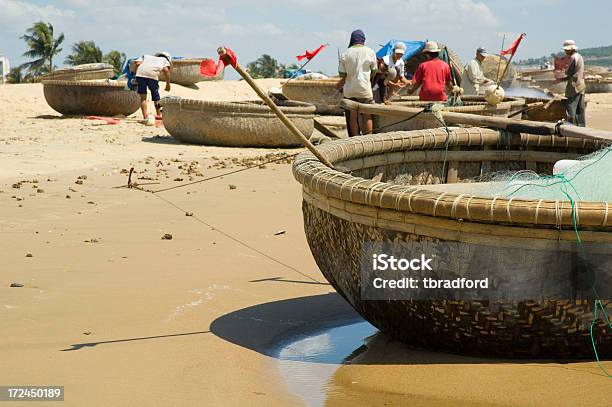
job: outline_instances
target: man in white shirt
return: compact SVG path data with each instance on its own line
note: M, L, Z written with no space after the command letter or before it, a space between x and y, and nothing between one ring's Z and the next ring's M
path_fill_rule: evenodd
M341 55L339 63L339 73L342 78L338 87L343 89L343 96L360 103L373 103L372 78L377 69L377 61L375 52L371 49L365 46L365 36L362 30L354 30L351 36L348 50ZM357 112L351 111L347 111L349 118L348 132L350 137L359 135L359 116ZM371 134L373 129L372 115L363 115L366 128L364 134Z
M399 41L394 44L393 53L390 57L387 55L382 58L384 63L387 65L389 73L384 81L385 89L385 94L383 100L386 104L396 93L400 89L406 86L409 82L405 76L405 61L402 59L405 53L406 47L404 43Z
M482 68L482 63L488 55L484 48L479 47L476 52L476 57L466 65L461 84L464 90L464 94L469 95L483 95L487 87L495 84L495 82L485 77Z
M157 116L161 116L161 106L159 103L160 98L159 91L159 77L160 73L164 73L164 79L166 83L165 91L171 91L170 80L171 57L169 53L165 52L158 52L153 56L149 55L145 55L141 58L135 61L136 67L136 79L141 102L141 109L145 122L148 118L147 105L147 87L150 91L155 107Z

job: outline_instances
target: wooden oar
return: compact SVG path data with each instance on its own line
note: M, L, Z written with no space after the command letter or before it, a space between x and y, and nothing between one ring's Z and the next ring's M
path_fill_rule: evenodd
M316 148L284 114L266 93L256 84L251 76L237 63L233 67L251 87L258 95L270 108L287 128L288 128L290 132L300 139L305 147L311 152L324 164L330 168L334 168L331 162L316 149ZM227 54L225 48L221 47L216 50L222 59Z

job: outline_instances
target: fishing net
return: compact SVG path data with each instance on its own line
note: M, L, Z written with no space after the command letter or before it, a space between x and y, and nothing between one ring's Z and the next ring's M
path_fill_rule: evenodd
M528 170L524 170L512 173L499 173L489 177L491 182L489 192L490 196L505 198L517 198L533 200L570 201L612 202L612 189L609 182L608 174L612 173L612 146L605 148L576 160L561 160L555 166L556 170L553 175L542 175ZM479 196L487 191L479 190Z

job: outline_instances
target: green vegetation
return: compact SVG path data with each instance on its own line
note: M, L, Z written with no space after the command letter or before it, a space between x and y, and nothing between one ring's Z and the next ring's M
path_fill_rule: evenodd
M126 59L126 54L115 50L111 50L104 56L103 61L113 66L115 74L116 75L120 74L125 63Z
M34 60L24 63L21 67L27 68L31 77L35 78L46 73L52 72L55 67L53 64L53 58L63 50L60 47L64 40L64 33L60 34L56 39L54 36L54 29L52 24L40 21L36 23L26 31L26 33L21 37L26 43L29 49L22 55L29 58L34 58Z
M7 79L8 83L16 84L24 82L25 78L24 79L23 71L21 66L19 66L11 69L7 75Z
M297 64L279 64L277 60L266 54L265 54L256 60L247 64L247 70L252 77L256 79L265 78L283 78L286 72L298 69Z
M579 49L580 54L584 57L586 63L591 65L608 66L612 66L612 46L603 46L601 47ZM553 53L548 56L537 58L530 58L516 62L517 65L541 65L548 61L548 62L552 62L553 58L556 57L563 56L564 52L559 52L557 53Z
M80 41L75 43L72 47L72 54L68 55L65 61L65 63L73 66L78 65L93 63L101 63L103 59L103 54L100 48L96 45L94 41Z

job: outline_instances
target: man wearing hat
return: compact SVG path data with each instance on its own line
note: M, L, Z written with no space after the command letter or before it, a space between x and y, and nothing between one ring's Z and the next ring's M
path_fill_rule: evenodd
M161 110L159 90L159 79L160 73L163 73L166 84L165 90L170 92L170 75L169 71L171 66L171 55L167 52L159 52L154 55L143 55L143 57L135 61L136 69L136 79L141 102L141 109L144 121L148 121L147 94L147 89L149 89L154 103L157 115L161 115Z
M486 49L482 47L479 47L476 52L476 57L465 66L465 70L462 79L461 84L464 89L465 94L470 95L483 95L486 87L494 84L495 82L485 77L482 66L482 63L488 55Z
M565 94L567 98L567 106L566 111L567 117L567 121L575 125L584 127L586 125L585 110L586 109L585 96L586 85L584 79L584 62L583 57L576 51L578 49L574 40L566 40L563 45L563 49L569 58L569 62L566 71L566 77L564 78L567 82Z
M360 103L373 103L372 79L377 70L377 60L375 52L371 49L365 46L365 35L362 30L354 30L351 36L349 47L340 57L339 66L339 72L341 79L338 87L343 89L343 96ZM349 124L348 122L349 137L355 136L359 135L359 113L352 111L347 111ZM366 127L363 133L368 134L372 133L373 128L372 115L363 115Z
M408 92L412 93L421 86L419 97L421 101L446 102L448 98L447 91L459 92L463 91L458 87L454 87L452 79L450 66L445 62L437 57L441 51L436 41L428 41L423 51L427 55L427 60L419 65L412 79L412 84L408 86Z
M386 91L383 100L385 103L400 89L409 84L409 82L405 76L405 62L403 58L406 50L406 46L403 42L399 41L394 44L392 56L387 55L383 57L384 63L388 66L389 74L385 80L384 83Z

